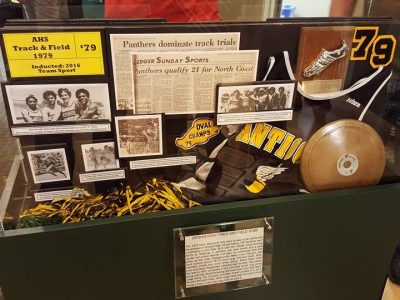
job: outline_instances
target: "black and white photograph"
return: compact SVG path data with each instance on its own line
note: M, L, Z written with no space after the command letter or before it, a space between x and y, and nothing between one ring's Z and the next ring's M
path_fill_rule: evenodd
M280 121L290 120L292 117L292 109L296 83L293 81L288 82L272 83L259 82L249 85L232 85L226 84L217 86L217 125L242 124L248 123Z
M163 155L162 122L161 115L136 115L134 116L115 117L117 138L119 154L120 157L133 157Z
M117 158L116 160L115 153L115 142L104 142L100 143L81 144L82 155L84 164L84 170L87 172L92 171L96 171L114 169L119 168L119 162Z
M293 96L294 92L294 83L286 83L284 84L268 84L233 86L221 86L218 91L218 113L238 113L264 111L288 109L292 107Z
M55 149L38 150L32 151L27 151L27 155L34 183L38 184L40 183L44 183L70 180L70 175L66 155L65 148L57 148Z
M56 84L30 85L5 85L5 89L13 125L20 124L56 122L76 122L86 120L100 120L111 121L110 100L109 95L108 84L104 83L82 84L66 84L58 83Z

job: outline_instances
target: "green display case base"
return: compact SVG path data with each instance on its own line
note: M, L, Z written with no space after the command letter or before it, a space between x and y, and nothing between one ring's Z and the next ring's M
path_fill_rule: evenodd
M390 184L367 188L227 203L181 210L91 221L81 223L5 231L0 238L0 284L7 300L26 299L32 300L129 299L174 299L173 228L243 220L267 216L274 217L274 241L272 267L272 281L270 285L201 296L195 299L248 299L311 300L380 299L393 250L400 239L400 184Z

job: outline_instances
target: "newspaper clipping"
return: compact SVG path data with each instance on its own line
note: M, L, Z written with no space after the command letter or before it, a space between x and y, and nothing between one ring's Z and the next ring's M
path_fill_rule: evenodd
M139 114L154 113L184 114L189 113L212 113L215 109L215 97L216 87L218 83L246 82L255 80L258 58L258 50L247 50L243 51L182 52L142 53L132 54L134 84L133 88L134 94L135 113Z
M117 106L117 110L122 110L133 109L132 72L130 61L132 52L153 52L176 51L195 51L239 50L240 37L240 33L236 32L221 32L219 33L196 33L152 34L111 34L110 37L115 90L115 94Z

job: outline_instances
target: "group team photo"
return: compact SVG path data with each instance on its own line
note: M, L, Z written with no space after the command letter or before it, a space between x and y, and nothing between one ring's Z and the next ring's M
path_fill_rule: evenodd
M53 84L49 85L5 85L6 92L12 118L13 124L55 122L67 122L83 120L110 120L111 116L108 89L108 84Z

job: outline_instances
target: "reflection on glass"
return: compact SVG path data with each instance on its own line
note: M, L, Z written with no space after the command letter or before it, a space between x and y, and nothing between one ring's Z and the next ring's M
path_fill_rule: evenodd
M375 1L371 0L321 0L317 1L301 0L253 0L250 5L248 1L240 0L201 0L189 2L184 2L177 0L60 0L48 0L45 5L43 1L25 0L19 0L19 4L23 4L26 17L30 19L78 19L82 18L89 19L103 18L108 19L163 19L169 22L238 21L262 21L268 18L315 17L351 17L376 16L399 17L400 13L400 2L392 0Z
M256 0L252 1L251 6L247 1L231 0L203 0L182 2L178 0L71 0L52 0L46 1L18 0L23 6L27 19L78 19L82 18L91 19L95 18L116 19L164 19L169 22L189 22L220 21L261 21L273 17L279 17L281 6L281 0Z

